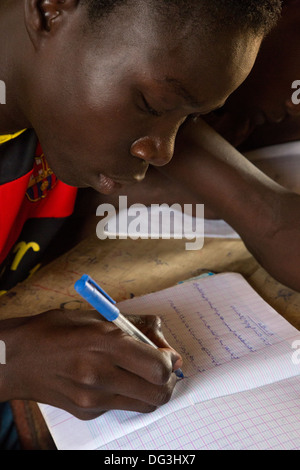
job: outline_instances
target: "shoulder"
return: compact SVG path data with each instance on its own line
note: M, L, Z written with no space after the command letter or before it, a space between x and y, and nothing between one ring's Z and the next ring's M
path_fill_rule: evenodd
M0 185L8 183L22 177L32 169L37 145L37 138L35 132L30 129L21 131L15 134L10 135L0 136Z

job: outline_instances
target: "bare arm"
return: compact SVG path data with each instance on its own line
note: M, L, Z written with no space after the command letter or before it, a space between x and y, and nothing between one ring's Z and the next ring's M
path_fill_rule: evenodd
M200 203L205 203L232 226L240 235L249 250L269 273L279 281L296 290L300 290L300 196L290 192L276 183L261 172L210 127L202 121L188 123L183 127L178 137L174 159L170 164L159 169L168 177L179 182L196 195Z

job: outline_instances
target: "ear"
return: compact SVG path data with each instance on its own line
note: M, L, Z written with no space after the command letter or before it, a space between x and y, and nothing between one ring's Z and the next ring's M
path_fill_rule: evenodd
M36 47L41 40L41 36L46 36L55 33L57 29L61 26L71 12L77 9L79 0L25 0L24 3L25 22L27 30L31 40Z

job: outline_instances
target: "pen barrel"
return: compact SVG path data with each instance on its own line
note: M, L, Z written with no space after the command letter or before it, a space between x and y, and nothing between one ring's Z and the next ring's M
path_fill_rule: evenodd
M157 349L159 348L146 336L134 325L122 314L120 313L117 319L116 319L112 322L122 330L122 331L138 340L147 344Z

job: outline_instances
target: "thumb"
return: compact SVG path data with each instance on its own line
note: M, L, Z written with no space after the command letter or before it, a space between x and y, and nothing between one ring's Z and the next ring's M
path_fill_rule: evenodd
M170 347L158 348L169 353L169 355L171 351L172 368L174 372L175 371L182 368L183 364L183 360L182 357L176 350L169 346Z
M134 317L130 316L130 320L135 323L138 328L142 330L145 335L160 349L168 353L169 356L171 352L171 358L173 369L174 371L182 367L183 361L181 355L169 344L164 335L162 329L162 322L160 317L147 315L146 316ZM129 316L126 317L129 318Z

